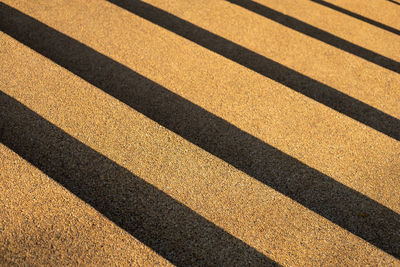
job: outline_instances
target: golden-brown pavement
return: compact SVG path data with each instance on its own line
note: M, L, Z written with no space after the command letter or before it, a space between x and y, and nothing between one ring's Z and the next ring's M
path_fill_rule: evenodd
M174 30L168 20L162 25L140 11L136 1L72 0L3 0L0 6L0 199L0 264L9 265L153 266L158 265L260 265L277 264L287 266L400 266L400 142L396 137L400 136L400 69L396 72L286 26L229 1L189 0L170 1L146 0L143 8L171 14L196 26ZM258 1L257 3L313 26L398 63L400 59L400 36L309 0L291 1ZM228 55L187 38L204 30L233 43L221 42L222 50L229 51L239 45L306 77L312 86L314 80L349 96L358 115L342 113L325 102L308 97L285 83L243 64ZM400 6L385 0L358 1L331 0L334 5L400 30ZM368 123L369 117L379 113L390 119L391 135ZM359 115L368 119L353 119Z

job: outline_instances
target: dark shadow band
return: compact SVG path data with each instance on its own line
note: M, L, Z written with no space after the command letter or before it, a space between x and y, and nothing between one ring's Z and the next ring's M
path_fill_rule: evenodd
M394 28L376 21L363 16L355 13L333 4L322 0L309 0L311 1L319 4L329 8L347 15L367 23L387 31L393 33L397 35L400 35L400 30L398 30Z
M0 29L27 46L46 57L158 123L196 145L274 189L374 245L400 259L400 215L362 194L342 184L275 148L193 103L185 99L119 63L75 40L4 4L0 4ZM29 149L34 151L35 147L30 146ZM366 213L370 216L358 216Z
M388 0L388 1L397 5L400 5L400 3L393 0Z
M392 116L320 82L306 76L279 63L258 54L239 45L221 37L166 12L143 2L133 0L127 1L123 0L108 0L111 2L147 20L181 36L220 55L275 81L322 104L364 124L393 138L400 141L400 121Z
M394 60L357 45L339 37L297 19L289 16L253 1L249 0L225 0L274 21L294 30L311 37L337 48L357 56L377 65L400 74L400 63ZM120 2L122 0L108 0L112 2L116 1Z
M49 122L14 99L0 91L0 141L5 145L77 196L83 200L143 243L174 264L180 266L273 266L277 264L253 248L231 235L158 189L106 157L80 142Z

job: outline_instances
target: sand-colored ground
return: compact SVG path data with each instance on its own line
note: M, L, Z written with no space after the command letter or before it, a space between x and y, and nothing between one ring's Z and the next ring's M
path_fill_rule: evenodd
M3 0L0 4L0 265L99 266L209 265L246 266L282 265L287 266L400 266L400 34L400 5L386 0L357 1L331 0L336 9L314 1L181 0L177 1L63 0Z

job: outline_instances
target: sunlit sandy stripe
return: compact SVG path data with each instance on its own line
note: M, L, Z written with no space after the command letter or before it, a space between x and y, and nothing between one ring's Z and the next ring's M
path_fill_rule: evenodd
M354 12L350 10L326 1L322 0L310 0L312 1L319 4L331 9L332 10L336 11L354 18L379 28L397 35L400 35L400 30L390 26L391 23L387 24L384 24L378 21L362 15L358 13ZM358 12L363 11L363 8L357 7ZM375 15L379 12L374 12L376 13L372 15L372 17L377 16ZM389 10L392 9L391 7ZM392 16L395 17L397 16Z
M303 97L284 87L197 46L127 12L107 3L94 1L81 4L69 2L66 7L72 12L66 12L62 5L50 4L52 8L48 9L30 2L25 5L20 4L21 9L43 21L102 52L215 114L227 120L242 129L348 186L368 196L395 211L400 212L398 188L400 187L398 176L399 166L399 143L321 105ZM125 31L119 29L130 29Z
M335 11L307 0L296 1L296 3L288 4L290 2L275 0L271 1L263 0L255 0L257 2L296 18L338 36L342 38L400 62L400 56L398 52L398 35L386 31L341 13ZM375 13L371 18L378 16L377 13L387 14L389 25L395 27L399 22L395 20L398 16L395 11L396 7L386 1L373 0L363 4L357 3L362 1L351 1L355 3L349 5L357 6L357 13L374 9ZM366 4L370 3L368 8Z
M350 264L396 264L396 260L362 240L251 178L222 161L165 129L106 94L102 92L3 34L2 43L7 52L4 58L13 58L13 64L2 80L6 92L73 136L130 170L213 222L280 263L289 265L308 264L314 262L341 263L345 261Z
M170 266L170 263L117 226L84 202L76 197L12 151L0 143L0 241L0 263L6 266L18 265L43 266L62 266L79 265L90 266L137 266L154 265Z
M377 0L373 0L369 1L359 0L348 1L344 0L327 0L326 2L330 3L350 11L356 13L397 29L400 29L400 21L398 18L398 6L394 3L397 1L383 0L385 1Z
M205 29L245 47L257 53L282 64L327 85L396 117L400 119L400 110L398 106L400 91L400 78L399 74L380 67L365 60L284 26L227 1L176 1L171 5L166 1L148 0L147 2ZM267 1L266 6L289 15L292 9L305 15L295 17L301 20L313 18L320 23L310 23L314 26L318 27L332 34L340 35L332 29L324 29L320 24L324 23L331 27L338 23L344 26L338 29L352 36L366 35L365 41L356 43L363 47L385 55L390 58L399 61L400 42L398 40L399 36L380 31L376 32L376 27L369 25L359 25L359 21L354 19L350 20L344 15L337 14L324 7L306 0L299 3L289 3L282 1ZM367 45L369 41L375 45L371 48ZM318 12L322 13L323 19L317 16ZM351 41L353 39L342 37L346 40ZM378 50L371 49L378 46Z

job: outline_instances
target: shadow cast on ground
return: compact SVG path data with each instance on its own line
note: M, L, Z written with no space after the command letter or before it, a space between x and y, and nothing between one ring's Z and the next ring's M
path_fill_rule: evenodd
M325 31L297 19L289 16L253 1L249 0L225 0L260 15L306 35L359 57L377 65L400 74L400 63L394 60L357 45ZM111 1L116 1L120 2L122 0L108 0Z
M400 3L393 0L388 0L388 1L397 5L400 5Z
M363 16L355 13L333 4L322 0L309 0L311 1L319 4L329 8L347 15L367 23L387 31L395 34L400 35L400 30L398 30L394 28L376 21Z
M296 91L337 111L393 138L400 141L400 121L397 119L369 105L347 95L333 88L304 75L274 61L258 54L239 45L221 37L166 12L143 2L133 0L129 1L113 0L107 0L145 19L179 35L229 59L241 65L278 82Z
M209 112L106 56L20 12L0 3L0 29L22 43L107 93L118 99L161 125L258 180L365 240L394 256L400 259L400 216L390 209L295 159L240 129L219 117ZM25 153L35 149L32 145ZM8 144L11 148L17 144ZM366 213L370 216L359 216ZM19 135L16 130L13 135Z
M180 266L265 266L279 265L256 250L207 220L147 182L133 174L126 169L72 137L14 99L0 91L0 141L8 147L104 215L143 243L174 264Z

